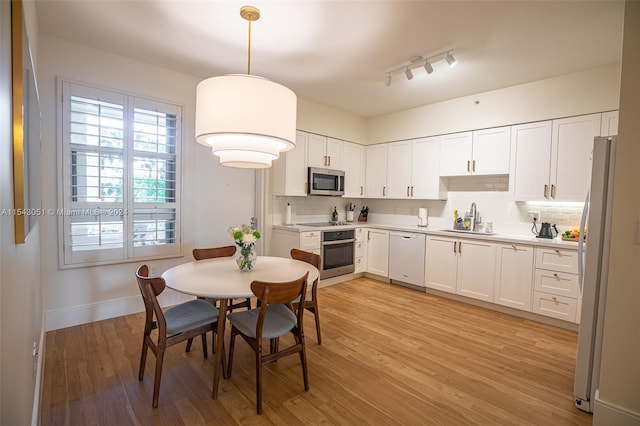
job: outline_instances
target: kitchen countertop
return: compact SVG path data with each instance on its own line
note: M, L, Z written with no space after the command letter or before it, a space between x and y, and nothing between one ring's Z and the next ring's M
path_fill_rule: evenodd
M544 239L538 238L533 235L509 234L496 233L494 234L486 234L482 232L473 233L455 232L442 229L404 225L398 225L382 223L362 222L340 225L331 225L320 227L300 225L273 225L273 229L279 229L300 232L321 231L330 230L353 229L357 227L362 227L378 229L383 229L391 231L401 231L419 233L430 235L444 236L453 238L470 239L490 241L501 243L515 243L526 244L537 246L577 250L578 246L576 242L562 240L558 237L553 239Z

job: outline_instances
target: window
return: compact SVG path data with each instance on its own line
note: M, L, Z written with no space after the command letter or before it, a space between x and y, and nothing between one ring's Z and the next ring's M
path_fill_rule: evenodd
M180 254L180 216L179 207L180 181L181 107L174 105L68 82L62 82L62 166L61 191L63 208L57 212L63 232L62 265L87 265Z

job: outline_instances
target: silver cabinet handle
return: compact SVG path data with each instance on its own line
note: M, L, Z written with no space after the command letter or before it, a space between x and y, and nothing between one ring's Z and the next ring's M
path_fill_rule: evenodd
M384 186L383 189L383 196L386 196L386 186Z
M363 186L361 186L360 189L360 195L363 195Z
M411 196L410 195L410 188L411 187L407 186L407 197Z
M556 196L556 188L554 184L552 184L551 187L551 191L550 193L552 198L555 198Z
M415 187L411 186L411 197L415 196L414 195L414 188Z
M546 183L544 186L544 198L547 198L548 197L547 192L548 194L548 186Z

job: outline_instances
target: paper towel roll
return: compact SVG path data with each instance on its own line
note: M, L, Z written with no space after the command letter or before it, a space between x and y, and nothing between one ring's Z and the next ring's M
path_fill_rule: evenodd
M286 207L285 218L285 222L283 222L287 225L291 225L292 223L292 214L291 205L288 203Z
M418 217L418 226L425 227L428 225L428 212L426 208L419 208Z

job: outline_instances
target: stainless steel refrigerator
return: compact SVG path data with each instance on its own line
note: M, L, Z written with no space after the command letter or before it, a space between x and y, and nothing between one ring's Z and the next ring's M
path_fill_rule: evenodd
M592 413L599 379L608 271L610 241L616 137L612 137L595 137L594 142L592 164L591 184L584 207L580 229L579 242L579 272L580 296L582 303L574 384L575 405L582 410ZM586 244L583 238L586 226L588 230Z

